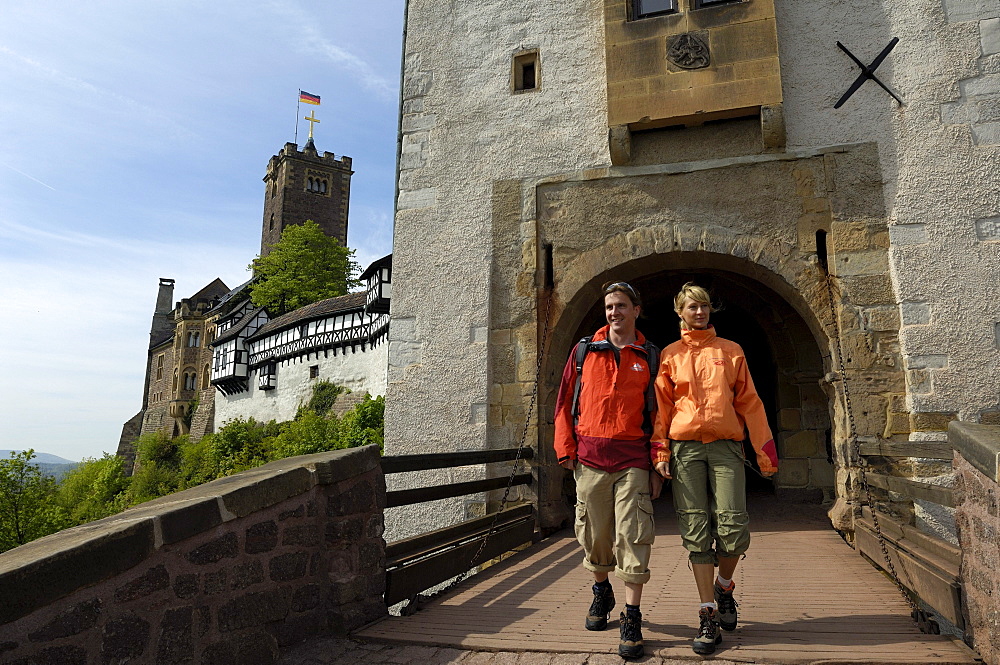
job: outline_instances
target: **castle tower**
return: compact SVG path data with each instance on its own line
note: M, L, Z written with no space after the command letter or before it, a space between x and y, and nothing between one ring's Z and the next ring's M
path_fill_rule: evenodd
M270 247L277 242L283 229L288 225L301 224L310 219L316 222L326 234L336 238L346 247L347 241L349 197L352 159L343 155L339 160L330 151L319 154L311 137L301 152L295 143L288 142L269 162L264 180L266 187L262 231L261 254L266 256Z

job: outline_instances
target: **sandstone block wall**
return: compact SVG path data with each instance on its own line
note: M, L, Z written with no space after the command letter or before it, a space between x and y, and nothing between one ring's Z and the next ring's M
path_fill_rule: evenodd
M997 509L1000 498L1000 427L953 422L949 428L949 440L955 449L954 463L956 474L956 522L962 554L961 574L967 639L988 665L1000 665L1000 603L996 600L1000 593L1000 514Z
M274 663L280 648L318 632L343 633L384 615L385 549L382 537L385 490L376 446L286 459L142 505L107 519L61 532L0 555L0 662L10 665L116 663L210 663L215 664Z

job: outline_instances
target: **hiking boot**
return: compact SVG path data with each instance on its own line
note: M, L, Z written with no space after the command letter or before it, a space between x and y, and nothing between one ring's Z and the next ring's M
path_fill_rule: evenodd
M726 631L733 631L737 626L738 618L738 614L737 610L738 604L733 595L735 588L735 583L731 582L728 588L724 589L716 581L714 588L714 597L718 607L718 621L721 628Z
M722 638L717 617L718 613L710 607L703 607L699 613L700 626L698 636L693 640L692 647L695 653L702 655L712 654L716 650L716 646L722 642Z
M620 657L627 659L640 658L643 654L644 649L641 628L641 613L637 611L635 612L622 612L620 616L620 638L619 653Z
M612 587L608 584L606 587L595 584L593 588L594 592L594 599L589 609L585 624L587 630L595 631L604 630L607 626L608 617L615 606L615 599Z

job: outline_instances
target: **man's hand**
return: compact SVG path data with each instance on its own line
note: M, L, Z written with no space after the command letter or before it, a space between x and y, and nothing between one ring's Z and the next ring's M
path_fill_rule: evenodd
M655 466L655 470L661 477L666 479L670 479L671 477L669 470L669 466L668 462L658 462Z
M650 485L650 494L651 500L655 500L660 496L664 482L664 481L660 474L656 471L649 471Z
M571 459L567 459L559 462L559 465L571 471L575 471L576 465L576 461Z

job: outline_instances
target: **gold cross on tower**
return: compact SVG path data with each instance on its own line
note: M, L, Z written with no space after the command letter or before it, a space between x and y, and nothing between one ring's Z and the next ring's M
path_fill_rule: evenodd
M310 122L309 139L313 139L313 131L314 123L319 123L321 121L313 117L314 111L311 111L309 116L303 118Z

